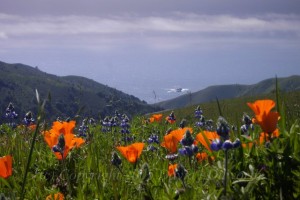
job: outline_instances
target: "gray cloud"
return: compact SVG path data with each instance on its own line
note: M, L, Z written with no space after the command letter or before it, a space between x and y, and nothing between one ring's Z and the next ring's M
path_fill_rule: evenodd
M111 46L135 42L144 45L154 46L154 48L171 49L212 40L225 42L235 40L236 42L261 41L262 39L268 41L273 40L278 42L278 40L293 41L299 41L300 33L300 16L296 15L269 14L247 17L241 17L230 15L200 15L192 13L179 13L177 12L167 17L157 16L141 17L129 16L119 16L105 17L69 15L70 16L35 16L27 17L15 15L0 14L0 42L4 40L31 41L37 42L41 40L45 43L55 39L64 40L66 46L68 41L74 45L79 44L91 47L93 43L105 44L105 48Z
M201 32L242 32L279 31L300 31L300 16L292 15L269 15L253 17L239 17L227 15L201 15L180 13L170 17L148 17L136 18L128 16L123 17L119 16L107 18L84 16L76 16L74 15L57 17L53 16L29 17L25 18L21 16L0 14L1 31L9 35L43 34L72 34L97 34L114 33L118 34L129 33L133 33L141 31L154 32Z

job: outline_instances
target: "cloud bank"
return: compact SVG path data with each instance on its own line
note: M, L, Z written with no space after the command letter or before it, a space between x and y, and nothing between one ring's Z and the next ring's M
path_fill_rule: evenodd
M283 40L292 43L299 42L300 34L300 16L296 15L273 14L269 14L257 16L241 17L230 15L202 15L190 13L173 13L167 16L153 16L143 17L126 15L122 16L101 17L91 16L70 15L64 16L22 16L0 13L0 43L5 43L4 40L17 41L25 46L40 42L51 44L53 40L70 41L67 43L62 43L62 45L75 45L92 47L94 44L113 47L123 44L130 44L134 43L154 48L162 48L171 49L185 47L209 41L228 42L243 42L268 41L277 42Z

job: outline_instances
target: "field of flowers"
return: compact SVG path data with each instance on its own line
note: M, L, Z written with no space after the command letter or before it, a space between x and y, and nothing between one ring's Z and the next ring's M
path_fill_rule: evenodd
M300 199L300 125L298 117L289 115L289 120L294 123L287 123L288 108L282 102L277 92L276 101L269 99L259 99L249 102L245 102L251 112L247 113L234 113L233 116L239 116L239 124L237 125L235 119L226 119L223 110L218 101L214 104L220 116L215 119L207 121L206 114L200 106L195 107L188 118L184 118L173 111L166 114L157 113L145 116L136 116L131 119L127 116L117 111L101 120L96 120L92 118L78 119L58 119L53 122L46 122L44 110L45 101L41 101L37 91L37 96L39 111L34 120L34 115L30 112L26 113L22 124L16 124L15 119L19 116L13 104L9 104L4 114L8 122L0 126L0 199L151 199Z

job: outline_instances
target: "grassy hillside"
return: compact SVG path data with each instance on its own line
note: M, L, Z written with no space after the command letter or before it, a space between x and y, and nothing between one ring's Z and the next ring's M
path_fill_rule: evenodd
M125 112L130 115L136 114L140 114L154 111L153 107L133 96L129 95L110 87L104 85L83 77L71 76L61 77L45 73L36 68L20 64L8 64L0 61L0 110L2 117L4 113L7 105L12 101L15 106L16 110L22 118L26 112L30 110L36 113L36 107L35 88L39 91L41 98L51 97L48 101L46 107L46 114L48 119L53 119L59 116L64 117L74 117L81 109L82 111L79 115L87 115L95 117L104 116L108 114L112 114L115 110L119 110L121 112Z
M157 103L154 105L167 109L172 109L179 108L187 106L215 100L217 96L219 100L220 99L227 99L239 97L260 95L263 94L268 94L274 92L275 88L275 78L264 80L256 84L250 85L242 85L238 84L230 85L225 85L211 86L197 92L192 93L183 95L173 99ZM300 91L300 76L294 76L283 78L278 78L279 85L281 90L286 92L293 91Z
M271 93L267 94L259 95L240 97L234 98L221 100L219 101L222 113L224 117L233 123L232 125L239 127L241 123L242 115L245 112L249 114L253 113L247 105L247 102L253 102L258 99L271 99L276 101L276 97L275 93ZM195 120L194 118L194 112L195 108L199 105L202 109L206 120L213 119L211 120L216 121L220 115L218 108L218 105L215 99L212 101L195 105L188 106L181 108L173 109L174 112L177 118L178 125L182 119L186 119L188 124L192 126ZM300 96L300 91L295 91L293 92L281 92L281 98L284 104L285 110L286 123L289 127L293 123L295 119L300 119L300 106L299 102ZM162 112L164 116L170 115L171 110L166 110Z

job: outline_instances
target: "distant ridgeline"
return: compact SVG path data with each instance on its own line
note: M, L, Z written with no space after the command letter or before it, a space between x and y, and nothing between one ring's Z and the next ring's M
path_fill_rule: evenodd
M104 118L107 115L112 116L116 110L129 116L138 114L142 114L156 111L153 106L149 105L145 102L131 95L129 95L115 89L86 78L77 76L66 76L62 77L45 73L36 68L21 64L8 64L0 61L0 108L1 122L5 121L4 117L6 108L10 102L12 102L19 117L20 122L24 117L26 112L31 111L36 115L37 111L37 104L35 90L37 89L40 95L41 100L48 99L45 107L46 111L46 119L53 120L59 117L65 118L69 117L73 117L77 115L84 117Z
M264 80L256 84L250 85L239 85L241 84L223 85L211 86L197 92L186 94L173 99L161 102L154 104L155 106L160 107L166 109L173 109L185 107L190 105L194 105L206 102L215 101L216 97L220 100L224 99L228 99L240 97L253 96L268 94L274 92L275 92L275 77L273 78ZM300 75L295 75L285 78L278 78L279 87L281 91L287 92L294 91L300 91Z

